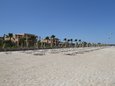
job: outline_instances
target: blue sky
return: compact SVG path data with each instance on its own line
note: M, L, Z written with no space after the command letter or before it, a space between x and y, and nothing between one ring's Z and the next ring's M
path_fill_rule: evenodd
M30 33L35 34L42 37L46 37L45 36L54 34L55 35L61 39L65 38L71 38L76 39L74 38L80 39L84 41L93 42L111 43L115 43L115 0L0 0L0 36L2 36L5 32L6 34L10 32L15 33Z

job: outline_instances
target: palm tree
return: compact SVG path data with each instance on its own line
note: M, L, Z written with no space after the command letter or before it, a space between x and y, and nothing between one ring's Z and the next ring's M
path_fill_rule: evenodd
M79 47L81 47L81 39L77 40L79 41Z
M39 39L37 42L37 48L40 48L41 46L41 41Z
M48 35L45 39L47 40L47 43L48 45L49 37Z
M37 42L37 47L40 48L42 47L41 36L39 36Z
M65 43L67 40L67 38L64 38Z
M66 48L67 46L67 38L64 38L64 42Z
M35 43L37 49L38 47L38 42L37 44L38 40L38 36L36 36L36 38Z
M75 41L75 47L77 47L77 39L73 40Z
M79 39L80 44L81 43L81 39Z
M71 39L66 40L68 41L68 47L70 47L70 42L69 44L70 40Z
M30 46L29 45L28 39L29 39L27 35L26 36L26 47Z
M7 41L3 40L3 44L2 48L4 49L6 46L6 42Z
M12 47L13 45L13 43L11 39L13 37L13 33L8 33L8 35L5 35L4 33L4 40L3 44L4 42L3 49L7 44L7 47ZM10 40L5 40L6 36L8 38L10 38Z
M83 41L85 42L82 42L82 47L86 47L87 46L87 42Z
M92 45L92 43L88 43L88 47L91 47Z
M54 45L54 43L55 35L51 35L51 49Z
M5 48L6 43L5 40L6 34L4 34L3 37L3 44L2 48Z
M30 40L32 41L32 45L30 46L35 46L35 45L37 42L37 36L31 36Z
M20 38L19 41L21 45L22 48L25 46L26 38Z
M70 39L71 43L71 48L73 44L73 39Z
M101 44L101 43L97 43L97 44L100 48Z
M50 39L48 35L46 38L45 36L45 39L47 42L46 41L47 47L49 43L48 43ZM45 46L46 48L46 45Z
M10 42L12 37L13 37L13 33L8 33L8 37L10 37Z

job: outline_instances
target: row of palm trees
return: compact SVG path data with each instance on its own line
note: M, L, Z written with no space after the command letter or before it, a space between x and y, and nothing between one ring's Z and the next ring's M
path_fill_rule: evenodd
M109 44L96 43L92 43L84 41L83 41L80 39L73 39L75 40L71 39L64 38L64 47L78 47L76 48L81 47L91 47L104 46L108 46Z
M28 37L20 38L19 41L19 45L17 46L21 45L21 47L25 47L34 46L36 45L37 39L36 38L38 37L33 36L29 38ZM29 41L33 42L32 43L32 45L29 44Z
M13 36L13 34L11 33L6 34L8 35L4 34L2 43L3 47L3 48L10 47L14 46L14 44L11 40L11 39ZM9 36L10 40L5 40L5 38L8 38Z
M55 42L58 44L54 44L56 37L55 35L50 35L52 36L46 36L45 39L47 40L45 48L46 47L48 46L48 41L51 40L51 42L49 46L51 47L49 48L56 47L62 47L66 48L71 47L78 47L76 48L81 47L87 47L96 46L94 47L99 46L104 46L104 44L99 43L95 44L97 43L90 43L83 41L80 39L72 39L64 38L63 41L58 40L58 42Z
M60 47L58 45L60 41L59 41L58 37L57 39L55 35L50 35L52 36L46 36L43 40L39 41L43 44L41 45L42 49L43 47L45 48L49 48ZM45 39L45 43L44 41ZM42 45L43 45L44 46L42 46Z
M72 40L74 39L70 39L64 38L65 46L66 48L69 43L72 48L73 42L75 42L75 47L78 47L78 44L81 44L81 39L77 40L79 39Z
M102 46L105 44L97 43L98 44L94 43L88 43L84 41L83 41L80 39L72 39L64 38L63 41L61 41L57 38L56 37L55 35L47 36L45 38L46 42L42 42L44 41L40 39L37 38L39 37L34 37L34 36L30 38L20 38L20 40L18 41L20 41L19 45L14 45L16 44L12 42L11 39L13 37L13 34L11 33L7 34L9 35L4 34L3 38L8 37L10 38L10 40L6 41L6 40L1 41L0 39L0 46L2 46L2 48L11 47L15 47L15 48L19 47L23 47L22 48L26 46L27 49L29 46L29 42L28 44L29 40L33 40L32 43L33 41L34 45L30 47L37 48L61 48L65 47L63 48L74 47L78 47L76 48L81 47L85 47L98 46Z

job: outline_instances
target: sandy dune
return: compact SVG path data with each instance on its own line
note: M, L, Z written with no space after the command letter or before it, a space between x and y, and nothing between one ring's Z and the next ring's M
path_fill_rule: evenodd
M106 47L108 48L100 49L96 48L72 49L74 50L68 49L51 50L39 51L24 51L10 52L4 53L6 52L0 52L0 86L115 86L115 47Z

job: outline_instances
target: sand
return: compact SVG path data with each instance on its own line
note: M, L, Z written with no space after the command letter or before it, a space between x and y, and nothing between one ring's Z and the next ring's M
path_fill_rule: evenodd
M5 52L0 52L0 86L115 86L115 47L107 47L102 49L98 48L91 48L71 49L67 49L49 50L29 51L25 51Z

